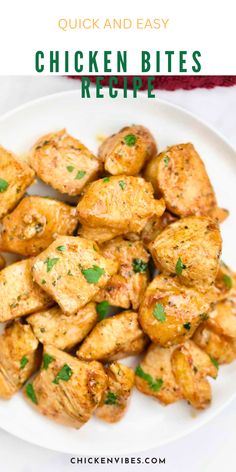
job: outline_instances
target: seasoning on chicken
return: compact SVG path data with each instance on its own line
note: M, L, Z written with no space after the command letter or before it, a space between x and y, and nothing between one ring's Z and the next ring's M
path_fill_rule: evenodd
M153 137L147 128L139 125L133 125L122 129L117 133L110 136L102 143L99 149L99 156L104 163L105 169L107 172L113 175L119 175L123 174L128 175L137 175L141 170L145 163L157 154L157 147Z
M13 210L13 209L22 198L28 186L33 182L35 175L34 171L24 162L19 160L16 156L11 153L0 146L0 219L4 217L7 213Z
M36 196L30 196L24 198L15 209L12 213L8 215L2 220L2 224L0 236L0 250L16 253L25 256L31 256L36 255L45 249L60 235L72 235L78 223L78 218L76 215L76 209L64 203L52 199Z
M40 354L38 348L38 341L35 337L29 325L23 324L19 321L16 321L6 327L4 332L0 337L0 398L8 399L19 390L26 381L37 369L40 363Z
M93 155L91 151L78 140L69 135L64 129L57 132L48 134L40 138L35 144L30 155L30 162L37 175L45 182L60 192L75 196L80 194L85 185L98 177L101 171L101 164L97 158Z
M0 322L8 321L18 317L24 316L47 308L53 305L53 300L33 281L31 271L33 260L33 258L29 258L15 263L8 266L0 272Z
M117 272L118 268L118 263L102 256L97 245L92 241L78 237L66 236L61 236L54 241L48 248L35 258L32 270L34 280L56 301L64 312L69 315L75 314L81 308L94 298L101 288L107 284L111 276Z
M62 350L69 350L84 339L95 325L98 317L94 303L91 302L76 313L71 315L65 315L58 306L56 306L48 310L36 313L27 318L27 322L30 324L37 339L43 344L50 344Z
M58 422L78 429L90 419L93 413L99 405L105 393L107 386L107 377L102 365L98 362L84 362L79 360L72 356L49 345L45 345L44 350L43 361L41 370L31 383L26 386L25 395L31 405L36 407L39 412L53 420Z
M232 361L236 359L236 338L225 336L214 332L213 328L206 322L201 324L194 334L193 339L194 342L209 355L212 360L216 365L219 364L231 363Z
M151 253L156 264L161 271L178 276L179 281L184 284L198 287L207 288L214 284L219 267L219 263L221 252L222 242L218 224L209 218L192 216L192 217L183 218L173 223L163 230L149 246Z
M106 393L104 398L101 404L96 411L96 416L100 419L109 423L114 423L120 421L123 417L127 410L128 402L134 383L134 374L133 370L126 366L118 362L114 362L105 367L105 369L108 379L108 385Z

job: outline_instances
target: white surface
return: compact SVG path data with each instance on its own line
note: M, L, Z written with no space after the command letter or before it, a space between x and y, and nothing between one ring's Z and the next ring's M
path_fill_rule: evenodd
M227 454L232 456L233 462L233 444L236 438L234 429L236 412L236 402L234 402L216 419L199 431L182 440L168 446L159 448L157 452L145 453L145 456L156 455L161 457L166 456L167 465L159 466L167 470L188 470L191 463L191 470L217 471L222 469L223 459L228 461ZM160 92L160 97L175 101L191 109L197 114L210 121L220 130L227 134L229 139L233 137L233 122L235 111L236 89L218 89L211 91L175 92L174 93ZM34 459L35 450L48 464L48 469L43 465L44 470L66 470L70 468L68 456L63 456L38 449L23 443L2 433L0 456L8 471L33 471L41 470L42 462L38 470L37 463ZM2 99L0 95L0 108L5 111L8 105L6 97L6 91L13 101L14 96L11 87L11 83L18 82L18 91L14 102L10 103L9 108L18 104L17 99L23 102L32 96L25 94L30 92L30 87L35 96L58 90L72 87L76 88L79 84L63 79L49 78L37 79L20 79L13 78L7 80L8 86L1 77L0 82L1 96L3 92L5 97L1 108ZM20 448L24 453L21 460L10 457L10 451ZM232 462L226 472L233 470L236 463ZM154 470L154 466L142 466L148 470ZM26 90L19 94L26 82ZM132 470L132 466L128 466L127 470ZM91 471L96 466L89 466ZM209 110L213 113L207 116ZM86 467L80 465L81 470ZM6 440L6 447L3 446ZM120 470L126 468L122 466Z

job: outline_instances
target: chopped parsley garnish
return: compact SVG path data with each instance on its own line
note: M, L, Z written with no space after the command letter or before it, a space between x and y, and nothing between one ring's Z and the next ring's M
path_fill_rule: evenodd
M47 266L47 272L50 272L55 264L59 261L59 258L47 258L45 262L45 263Z
M144 371L140 365L136 367L135 373L136 375L141 378L147 382L150 389L156 392L159 391L163 384L163 380L161 378L157 379L155 379L149 374L145 372Z
M86 171L81 170L77 172L75 179L78 180L82 179L86 174Z
M181 257L179 257L176 264L175 269L177 275L181 275L183 270L186 269L186 265L184 264L183 263Z
M165 167L168 167L168 162L169 164L170 158L167 156L165 156L163 160L164 160Z
M9 185L9 183L5 180L1 178L0 179L0 193L2 193L7 190L7 189Z
M126 186L126 182L122 180L120 180L119 183L120 188L123 190L124 190Z
M53 381L54 384L59 384L59 382L60 380L65 381L69 381L69 380L71 377L73 372L69 365L65 364L63 366L58 373Z
M88 283L92 284L97 283L103 274L105 274L105 273L104 269L99 267L95 265L93 265L93 267L86 269L81 269L81 271Z
M110 178L108 177L104 177L103 180L104 183L106 183L110 181Z
M202 313L199 315L202 321L205 321L209 319L209 315L206 313Z
M187 330L189 331L191 328L191 323L189 322L187 322L183 324L183 327Z
M29 361L27 357L25 356L23 356L20 362L20 369L22 369L26 366Z
M73 172L74 168L75 170L75 167L70 165L68 166L67 167L68 172L71 172L69 173Z
M46 284L46 280L44 279L42 279L41 282L42 285Z
M108 391L106 398L104 402L104 404L109 405L115 405L117 403L118 397L116 394L110 391Z
M219 363L218 362L214 357L210 356L209 356L212 363L218 370L219 366Z
M163 322L166 320L166 317L163 305L159 303L156 303L156 304L153 311L153 315L158 321Z
M34 404L38 404L37 398L35 393L33 385L30 383L28 384L27 385L25 390L28 397Z
M224 283L228 289L231 289L233 286L233 282L231 277L226 274L225 275L224 273L223 278Z
M64 245L60 245L62 246L59 246L56 248L57 250L62 252L65 251L66 251L66 246Z
M96 305L96 309L97 313L99 316L99 320L103 320L105 318L109 311L110 306L108 301L102 301Z
M72 272L70 271L72 270L68 270L67 275L72 276L73 276Z
M137 137L133 134L129 134L124 137L124 141L126 145L130 146L130 147L135 145L137 141Z
M47 370L51 362L53 362L54 359L55 358L50 355L46 353L43 356L43 369Z
M133 271L136 273L141 273L146 271L148 266L148 263L144 262L143 260L139 258L136 258L132 260Z

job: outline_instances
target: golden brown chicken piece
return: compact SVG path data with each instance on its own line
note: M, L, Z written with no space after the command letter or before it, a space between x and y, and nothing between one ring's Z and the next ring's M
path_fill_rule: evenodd
M204 295L193 288L189 288L182 285L174 277L170 277L160 274L155 277L148 287L146 291L139 310L139 321L143 330L150 338L154 342L164 347L183 342L191 337L196 329L202 321L204 315L209 309L209 304Z
M86 360L103 360L107 361L113 359L117 359L119 355L123 355L125 357L134 354L134 345L140 347L140 340L143 340L143 349L146 338L138 323L138 317L137 313L130 311L125 311L103 320L98 323L83 342L76 354L80 358Z
M20 200L24 194L28 186L33 182L35 175L34 171L24 162L19 160L16 156L11 153L0 146L0 219L2 218L15 207Z
M119 175L123 174L128 175L135 175L139 173L144 165L148 160L156 155L157 151L155 140L147 128L139 125L133 125L122 129L117 133L110 136L100 146L98 155L104 163L106 171L113 175Z
M95 241L99 244L109 241L116 237L120 235L120 231L116 229L103 227L91 227L83 225L79 227L78 232L78 236Z
M5 268L6 264L6 261L4 257L0 254L0 271Z
M168 225L176 221L177 221L177 217L173 215L169 212L165 211L161 217L157 217L155 216L148 221L141 233L141 238L144 244L144 245L148 247L149 243L153 241Z
M95 300L99 302L106 300L111 305L127 309L132 306L134 310L138 308L148 283L149 279L148 262L150 257L146 250L145 250L141 241L131 242L119 237L109 242L102 245L101 247L101 251L104 257L113 260L118 261L119 265L119 270L118 274L113 275L106 286L96 295Z
M194 147L191 143L174 145L154 158L147 164L144 175L147 180L151 182L157 195L163 197L165 201L167 209L178 216L183 217L194 215L209 215L213 216L213 212L217 207L216 197L204 164ZM221 218L218 211L216 218Z
M232 338L236 338L236 300L230 298L216 304L213 310L209 312L208 325L217 333L221 335L228 336Z
M172 355L172 360L171 358L173 372L177 383L182 391L184 398L194 407L198 409L204 409L211 403L211 388L209 383L205 377L210 376L216 379L218 372L218 370L215 364L205 352L196 345L193 341L190 340L181 346L175 349Z
M110 260L102 256L97 245L92 241L78 237L66 236L61 236L54 241L47 249L35 258L32 270L33 278L59 305L64 312L69 315L75 314L81 308L94 298L101 288L107 284L110 278L118 269L118 263Z
M0 236L0 250L16 253L25 256L31 256L36 255L45 249L60 235L72 235L78 223L78 218L76 214L76 209L64 203L55 200L37 196L30 196L24 198L10 215L7 215L2 221L2 226Z
M236 357L236 339L226 336L215 333L210 325L206 322L201 324L194 334L193 339L194 342L209 355L215 364L220 364L231 363Z
M31 271L33 260L34 259L31 258L14 263L8 266L0 272L0 322L8 321L18 317L24 316L47 308L53 305L53 300L33 281Z
M166 405L176 402L182 398L182 393L176 381L172 371L171 356L175 347L163 348L155 344L151 344L147 352L135 372L135 384L138 390L147 395L153 396Z
M109 423L114 423L120 421L124 415L127 409L128 402L134 383L134 374L133 370L128 367L117 362L113 362L104 368L108 377L108 386L105 397L95 413L98 418Z
M163 214L165 207L163 200L155 200L153 196L153 189L150 183L146 182L143 178L122 175L104 178L90 184L86 189L82 198L77 207L79 218L81 224L95 228L110 228L119 231L120 235L131 232L140 233L150 218L155 215L159 217Z
M93 413L100 403L105 393L107 386L107 377L102 365L97 362L83 362L70 355L51 346L47 345L44 348L42 368L39 374L34 378L33 382L28 384L25 390L25 394L31 405L35 406L40 413L58 422L78 429L90 419Z
M65 129L56 132L48 134L40 138L35 144L30 155L30 162L37 175L46 183L50 185L61 193L65 193L74 196L79 195L86 184L97 178L101 170L101 164L97 158L93 155L91 151L78 140L69 135Z
M37 313L27 318L27 322L30 324L37 339L43 344L50 344L62 350L70 349L83 340L95 325L98 317L94 303L91 302L76 313L71 315L65 315L58 306L56 306L48 310Z
M192 216L192 217L183 218L173 223L163 230L149 246L151 253L156 264L163 272L177 275L180 282L187 285L192 285L200 288L206 289L215 283L216 276L218 271L222 245L221 237L218 224L209 218Z
M38 340L36 339L30 326L25 324L21 324L20 321L16 321L6 327L4 332L0 337L0 398L8 399L19 390L28 378L36 371L39 366L41 358L38 348Z

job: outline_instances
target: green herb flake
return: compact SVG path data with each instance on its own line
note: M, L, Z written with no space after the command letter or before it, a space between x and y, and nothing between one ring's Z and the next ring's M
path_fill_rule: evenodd
M67 171L71 173L71 171L72 173L75 168L74 166L70 165L68 166L67 167Z
M167 166L168 168L168 162L169 164L170 158L167 156L165 156L163 160L166 168Z
M72 373L73 373L71 368L66 364L65 363L58 373L53 381L54 384L59 384L59 382L60 380L68 382L72 375Z
M56 249L61 252L67 251L66 250L66 246L64 245L60 245L62 246L58 246Z
M181 257L179 257L176 264L175 269L176 273L178 276L181 275L183 270L186 269L186 265L184 264L183 263Z
M141 378L147 382L150 389L156 392L160 390L163 384L163 380L161 378L157 379L155 379L149 374L145 372L144 371L140 365L136 367L135 373L136 375Z
M129 146L131 147L135 145L137 141L137 137L133 134L129 134L124 137L124 143Z
M24 368L28 363L29 361L27 357L25 356L23 356L20 361L20 369L24 369Z
M117 404L118 396L114 393L110 391L108 391L106 398L104 402L104 404L109 405L113 405Z
M153 311L153 315L157 320L161 322L165 322L166 318L166 317L163 305L159 303L156 303L156 304Z
M201 320L204 321L208 320L209 319L209 315L206 313L202 313L199 315Z
M189 322L187 322L183 324L183 326L188 332L191 328L191 323Z
M6 191L9 186L9 183L5 180L1 178L0 179L0 193L2 193Z
M103 180L104 183L106 183L110 181L110 178L108 177L104 177Z
M103 320L105 318L109 311L110 306L108 301L102 301L96 305L96 310L99 317L99 320Z
M72 276L73 276L72 272L70 271L72 270L68 270L67 275Z
M119 183L120 188L123 190L124 190L126 186L126 182L122 180L120 180Z
M233 282L231 277L225 274L224 273L223 278L224 283L228 289L231 289L233 286Z
M42 285L45 285L46 284L46 280L44 279L42 279L41 282Z
M217 369L219 369L219 363L218 362L214 357L210 356L209 356L212 363L216 368Z
M47 265L47 272L50 272L54 266L59 260L59 258L47 258L44 263Z
M26 394L31 401L35 404L38 404L37 398L34 390L33 384L29 383L29 385L28 383L25 390L26 392Z
M133 271L136 273L141 273L146 272L148 267L148 263L144 262L143 260L139 258L136 258L132 260Z
M105 274L105 270L95 265L93 265L93 267L85 269L81 269L81 271L86 280L89 284L93 284L98 282L102 275Z
M54 357L53 357L50 355L46 353L43 356L43 369L47 370L50 364L50 363L54 361Z
M81 170L77 172L75 179L78 180L82 179L86 174L86 171Z

